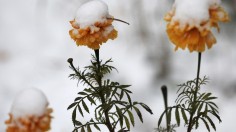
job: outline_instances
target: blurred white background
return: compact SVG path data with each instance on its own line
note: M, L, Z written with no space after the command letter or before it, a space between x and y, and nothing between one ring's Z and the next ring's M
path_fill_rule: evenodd
M82 89L82 86L77 84L76 80L69 80L68 75L73 72L69 68L67 61L68 58L74 58L75 65L82 67L88 65L93 51L85 47L77 47L67 32L71 29L69 21L73 19L77 8L88 0L0 0L0 105L0 132L6 131L4 121L8 119L12 103L18 92L24 89L33 87L41 89L46 95L50 103L50 107L54 109L53 115L52 128L51 132L68 132L73 130L73 126L71 120L71 111L66 110L68 106L76 96L76 93ZM169 104L174 106L174 100L176 96L177 85L191 79L195 79L197 64L197 53L190 53L186 50L182 50L174 51L174 45L169 42L165 30L166 24L163 17L167 11L171 9L172 0L104 0L108 4L109 8L110 14L131 24L130 26L117 22L113 23L119 34L118 38L113 41L109 40L106 44L103 44L100 51L102 60L113 58L113 64L119 71L119 73L114 72L111 76L114 80L124 84L132 84L131 89L134 93L132 97L136 100L141 101L149 105L153 111L155 115L150 115L143 110L144 122L142 125L137 119L135 128L130 129L134 132L152 132L157 125L158 119L164 108L160 87L165 83L169 88ZM215 119L218 132L233 132L235 127L236 109L236 54L235 50L236 34L236 0L223 1L223 7L231 14L231 22L224 24L220 24L221 30L220 34L213 30L218 42L211 50L207 50L203 54L201 70L201 78L205 75L210 78L210 83L206 86L204 90L212 92L219 97L217 101L220 109L220 114L223 121L220 125ZM206 131L205 127L201 127L196 131L201 132ZM176 131L186 131L186 128L180 127Z

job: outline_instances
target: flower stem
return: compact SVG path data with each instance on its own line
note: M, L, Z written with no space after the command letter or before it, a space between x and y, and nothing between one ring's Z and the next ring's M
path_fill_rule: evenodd
M191 132L192 129L194 124L193 119L193 117L196 111L195 104L196 106L197 95L198 89L199 91L199 85L198 87L199 83L198 85L199 81L200 70L201 62L201 52L199 52L198 55L198 60L197 73L196 84L196 88L194 92L194 98L193 103L192 110L190 114L190 120L189 120L187 132Z
M106 106L106 101L104 96L106 95L103 94L102 85L102 80L100 64L99 57L99 49L93 51L95 51L95 54L97 62L98 69L97 76L98 74L98 79L97 81L100 89L99 92L100 90L99 94L101 98L101 101L104 106ZM109 118L108 110L105 110L104 112L106 121L105 123L110 132L114 132L114 128L113 128Z
M201 58L201 52L199 52L198 55L198 62L197 75L196 86L198 89L199 78L200 72ZM195 92L195 98L197 93L198 92Z

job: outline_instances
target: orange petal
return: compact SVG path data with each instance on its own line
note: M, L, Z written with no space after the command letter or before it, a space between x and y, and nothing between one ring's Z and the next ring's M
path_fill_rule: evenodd
M198 44L198 52L202 52L205 51L205 41L204 37L200 37Z
M216 43L216 40L214 36L210 31L209 33L205 38L206 43L209 50L211 48L212 46L212 45Z

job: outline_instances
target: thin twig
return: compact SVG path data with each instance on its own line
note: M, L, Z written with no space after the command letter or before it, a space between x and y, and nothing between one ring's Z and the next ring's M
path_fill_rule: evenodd
M73 63L73 59L71 58L70 58L69 57L68 62L73 70L74 70L77 75L79 75L80 78L84 81L85 81L86 85L87 84L92 88L97 91L94 86L90 83L89 82L86 78L81 75L79 71L76 71L78 70L74 67Z
M106 18L108 19L117 21L122 22L128 25L131 25L129 23L120 19L114 18Z

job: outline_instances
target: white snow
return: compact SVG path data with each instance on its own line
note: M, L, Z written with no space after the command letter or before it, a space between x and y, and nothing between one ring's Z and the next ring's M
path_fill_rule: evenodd
M15 119L16 118L23 117L32 115L36 116L40 116L44 114L45 111L47 106L48 106L48 102L46 97L43 92L38 89L34 88L29 88L31 89L27 89L19 93L19 94L15 99L12 105L11 112L11 113Z
M173 7L175 10L175 14L172 22L174 23L178 21L180 25L180 27L184 27L187 25L199 27L202 22L207 22L205 21L209 20L209 9L214 9L220 6L221 0L175 0Z
M106 27L104 28L105 30L103 33L104 36L107 36L114 28L115 27L111 25L111 26Z
M72 111L67 111L67 107L74 99L83 86L82 84L77 85L77 81L69 79L67 76L73 72L66 61L69 57L74 58L75 66L83 67L89 64L92 52L85 47L75 48L74 43L68 35L68 30L72 27L66 22L70 20L77 9L76 5L89 0L75 0L71 1L59 0L50 0L44 4L49 4L36 9L36 1L28 0L21 1L12 0L0 1L0 14L1 18L0 43L1 50L5 50L9 58L5 62L0 61L0 132L5 132L6 125L3 122L9 118L8 114L17 91L21 90L26 87L37 87L41 89L46 93L51 105L54 109L52 125L50 132L63 132L72 131L74 127L71 121L71 117ZM108 41L101 52L101 59L105 60L113 57L114 63L110 63L119 70L119 73L113 72L111 76L114 81L118 81L123 84L131 84L130 90L133 91L132 99L146 103L150 106L155 115L148 114L145 110L141 109L145 123L141 124L137 117L135 128L131 128L131 132L151 132L156 127L158 119L163 111L163 102L160 90L154 91L154 88L158 89L160 85L165 84L169 87L173 94L169 94L169 104L174 103L176 89L178 84L195 77L196 60L197 54L190 54L187 52L173 52L172 45L169 43L165 33L165 25L162 17L169 9L171 1L167 0L150 0L142 1L140 9L145 14L138 14L135 9L137 0L106 0L109 6L110 12L114 13L116 17L122 18L132 23L130 26L119 24L115 25L119 30L120 38L115 41ZM209 85L215 85L208 90L215 94L215 92L220 93L218 101L219 101L220 114L223 122L218 124L217 120L214 120L218 132L230 132L235 129L234 120L236 117L232 112L236 111L235 99L235 92L231 92L231 97L223 93L231 88L229 85L235 82L236 78L236 61L235 29L232 22L232 27L225 28L226 24L221 26L222 30L220 35L216 35L218 42L217 46L208 52L204 52L201 68L201 76L206 75L210 77L210 81ZM166 80L157 80L155 85L153 84L154 78L149 72L153 72L160 68L161 61L157 61L163 48L167 47L168 54L170 54L170 73L171 78ZM142 41L140 35L138 24L141 22L146 25L144 33L148 33L148 40ZM158 65L149 66L148 55L155 59ZM202 122L199 129L193 132L205 132L204 124ZM182 128L177 129L177 132L187 131L182 122ZM34 14L38 10L43 12L40 14ZM85 122L91 118L85 117ZM100 131L107 132L106 128ZM139 20L145 20L144 23ZM44 0L39 1L39 3L43 2ZM156 53L155 57L152 53ZM8 29L14 29L14 31ZM225 33L230 32L230 34Z
M102 23L106 21L108 17L110 17L108 10L108 8L107 4L99 0L94 0L86 3L79 7L79 9L77 11L75 19L76 23L80 26L80 28L92 27L96 22L98 22Z

